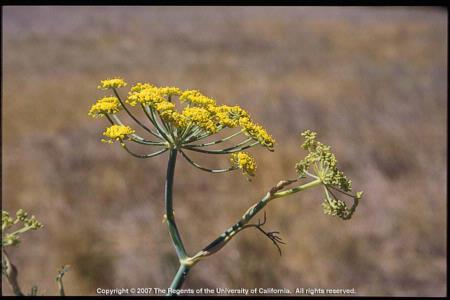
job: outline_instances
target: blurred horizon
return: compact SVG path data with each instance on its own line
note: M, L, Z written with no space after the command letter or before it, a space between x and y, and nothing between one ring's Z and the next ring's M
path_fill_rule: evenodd
M64 278L66 295L95 295L97 288L168 287L177 269L177 260L163 218L163 194L167 154L146 160L134 159L117 145L100 143L106 120L87 117L90 106L105 93L96 89L100 80L114 76L122 76L129 85L121 90L123 96L136 81L199 90L223 104L238 105L247 110L277 141L273 154L260 147L251 150L258 164L256 176L250 183L238 172L227 174L209 174L193 168L180 157L176 165L174 203L178 226L188 252L193 254L217 237L280 180L295 177L295 164L306 155L300 148L300 133L307 129L316 131L320 141L331 146L339 162L340 169L352 180L355 191L363 190L365 195L352 219L347 221L322 214L320 191L308 191L271 203L266 209L268 220L265 229L280 231L285 244L281 258L275 247L259 233L248 230L237 235L225 248L194 267L182 288L355 288L357 296L445 296L447 288L447 209L447 11L439 8L421 7L117 7L3 6L2 148L2 208L13 214L20 207L35 215L44 225L43 229L24 235L22 243L8 252L18 269L20 285L27 291L34 285L47 295L57 295L55 277L60 266L66 264L73 266ZM229 158L196 156L203 165L226 166ZM2 294L11 296L11 291L2 278Z

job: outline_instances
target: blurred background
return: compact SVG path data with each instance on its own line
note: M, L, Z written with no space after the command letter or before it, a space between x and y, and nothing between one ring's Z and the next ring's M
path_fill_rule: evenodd
M353 218L347 221L324 215L321 207L322 193L312 190L274 202L266 209L268 217L267 229L280 231L286 243L281 258L271 242L255 231L244 231L217 254L202 262L193 269L184 287L272 288L355 288L357 295L445 296L446 291L447 67L447 11L439 8L233 7L3 7L2 166L2 206L10 212L23 208L35 215L45 225L44 229L26 234L18 247L8 252L19 269L19 282L27 292L35 283L45 295L56 295L55 275L62 264L73 266L65 278L67 295L95 295L96 288L167 287L176 271L177 262L163 218L163 192L167 154L146 161L132 158L118 146L100 143L101 135L107 123L102 119L93 120L86 115L91 105L105 93L96 90L99 80L119 75L132 84L140 81L200 90L224 104L238 104L249 111L255 120L264 125L277 141L274 154L259 147L252 152L258 161L257 177L250 183L240 174L209 174L194 168L180 158L177 165L175 184L175 214L188 251L191 255L206 245L233 223L278 181L295 176L295 163L306 154L300 149L299 133L307 129L318 131L319 140L332 146L342 169L352 179L355 190L364 190L366 195ZM228 157L206 157L199 161L218 167L228 165ZM2 281L3 294L10 295L10 288Z

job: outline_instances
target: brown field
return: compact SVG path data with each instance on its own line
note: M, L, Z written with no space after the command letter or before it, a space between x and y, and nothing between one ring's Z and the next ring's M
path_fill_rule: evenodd
M351 221L345 221L324 215L320 206L323 197L319 191L309 191L275 202L268 207L268 229L279 230L286 243L281 258L274 246L259 233L250 230L242 232L219 253L200 263L193 269L184 287L272 288L355 288L358 295L445 296L447 273L446 223L447 135L447 11L435 8L213 7L50 7L3 7L2 166L2 205L5 210L27 209L45 224L44 229L27 234L19 246L9 251L20 272L19 282L27 292L35 283L45 295L56 295L55 275L62 264L73 266L65 278L67 295L95 295L96 288L167 287L177 269L176 257L163 218L163 188L167 155L147 160L134 159L117 146L99 142L107 121L86 116L90 106L103 93L96 89L99 80L118 75L133 83L140 81L198 89L226 104L240 104L277 139L276 151L271 153L261 148L252 151L258 162L257 177L250 183L240 174L209 174L193 168L181 158L177 166L175 184L175 212L188 252L192 254L204 246L230 225L279 180L295 176L294 164L304 156L298 134L305 129L317 130L320 140L333 146L341 167L352 180L356 190L364 190L366 195ZM227 165L228 157L205 157L201 162L217 166ZM3 294L10 295L10 288L2 281Z

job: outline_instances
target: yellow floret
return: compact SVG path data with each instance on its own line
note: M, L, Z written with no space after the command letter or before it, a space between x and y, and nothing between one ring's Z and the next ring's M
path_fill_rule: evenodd
M239 120L244 117L248 117L248 113L244 110L238 106L234 106L232 107L225 105L221 105L223 106L209 106L208 109L214 113L221 124L226 127L233 128L239 125Z
M168 110L160 112L160 115L163 120L170 123L179 128L183 128L186 127L187 121L186 123L186 118L180 113L174 110Z
M115 141L120 141L124 139L130 135L135 133L135 130L128 126L120 125L113 125L107 128L106 129L104 133L103 131L103 135L109 138L109 140L102 139L102 142L112 143Z
M104 97L100 99L94 104L92 106L88 114L89 115L93 117L101 117L105 115L106 114L113 114L119 112L121 106L119 100L115 97L112 96L108 97Z
M135 91L129 93L129 98L125 101L134 107L138 102L144 105L148 105L153 107L158 103L162 102L167 101L160 92L159 89L153 86L149 85L145 85L138 88L135 85Z
M165 101L165 102L156 103L155 105L155 109L159 112L163 112L168 110L172 110L172 112L175 108L175 105L173 103Z
M215 100L204 95L197 90L188 90L183 92L179 98L181 102L187 102L195 106L206 107L210 105L216 105L216 104Z
M215 121L214 123L214 115L211 114L207 109L200 107L188 107L184 109L182 113L185 118L187 122L191 122L191 123L208 132L213 133L217 132L217 126Z
M99 84L98 89L103 89L105 90L111 88L118 88L126 86L128 84L121 78L117 77L109 79L103 80L101 80L100 86Z
M234 167L241 169L244 175L253 176L255 175L256 167L256 162L254 158L246 152L237 152L239 153L235 153L231 154L231 162Z
M167 101L165 102L156 103L155 108L158 113L163 120L172 124L177 127L181 128L185 127L186 124L184 116L176 111L175 109L175 105L172 103Z
M275 141L266 131L263 127L254 123L248 117L244 117L239 119L239 124L245 131L247 135L248 135L259 142L259 143L267 148L271 151L273 151L273 148Z
M136 84L130 88L130 90L129 94L142 91L143 89L150 88L154 88L155 86L149 83L138 83Z
M161 95L166 96L180 96L182 93L180 89L176 87L160 87L158 89Z

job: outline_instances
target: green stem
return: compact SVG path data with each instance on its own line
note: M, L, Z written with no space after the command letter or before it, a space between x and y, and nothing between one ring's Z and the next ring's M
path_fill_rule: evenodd
M173 212L173 188L174 174L176 162L177 155L178 149L171 149L170 151L168 164L167 171L165 189L165 199L166 217L170 235L177 254L180 265L178 272L176 274L170 287L173 289L179 289L182 285L188 273L190 266L185 263L187 256L182 240L176 225L175 218ZM173 295L173 293L169 291L168 295Z
M189 146L183 146L183 148L188 150L198 152L212 154L229 154L241 151L259 144L257 141L253 143L242 147L233 148L235 147L233 147L225 149L217 150L208 150L193 148L188 145Z
M191 268L190 266L183 264L181 264L172 282L168 291L167 296L173 296L175 295L174 290L177 290L181 288Z
M241 130L225 138L217 140L212 142L200 144L191 144L188 146L195 147L201 147L215 145L226 141L231 139L236 136L244 132Z
M157 151L149 154L141 155L135 153L129 149L123 141L122 139L121 141L121 145L128 153L137 158L144 159L150 158L156 156L165 152L169 149L168 148L164 148Z
M187 161L195 167L201 170L213 173L221 173L236 170L236 168L235 167L231 167L226 169L211 169L204 167L203 167L195 162L191 159L181 150L180 151L181 153Z
M148 112L149 109L150 113L150 119L153 120L153 123L157 130L163 137L166 141L170 142L174 142L173 141L170 137L169 139L169 133L166 132L160 123L159 123L155 114L155 110L150 107L146 106L143 106L144 110Z
M315 180L300 186L294 187L294 188L283 191L278 192L273 195L272 198L273 199L279 198L282 197L298 192L302 191L306 189L320 185L322 183L321 179L317 179Z
M182 241L176 225L175 218L173 212L173 200L172 202L173 194L173 189L174 173L177 155L177 149L171 149L170 152L167 170L165 189L165 205L167 222L169 230L170 235L178 257L180 261L186 258L186 252Z

